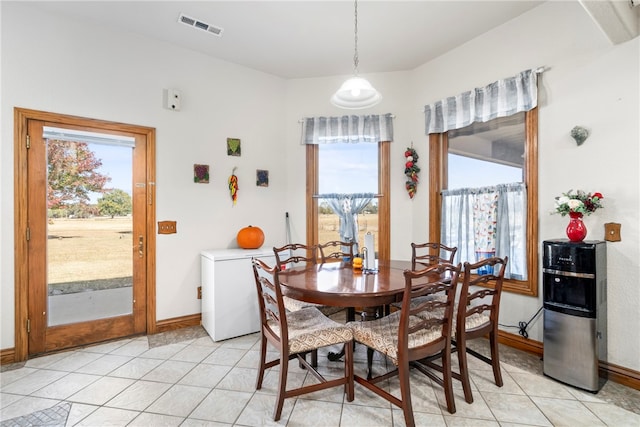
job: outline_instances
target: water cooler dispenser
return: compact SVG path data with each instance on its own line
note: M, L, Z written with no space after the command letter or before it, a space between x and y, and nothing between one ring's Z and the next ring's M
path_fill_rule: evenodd
M543 241L543 304L544 308L543 357L544 374L565 383L589 391L596 392L601 388L598 372L598 361L607 358L606 246L604 241L586 241L576 243L563 239Z

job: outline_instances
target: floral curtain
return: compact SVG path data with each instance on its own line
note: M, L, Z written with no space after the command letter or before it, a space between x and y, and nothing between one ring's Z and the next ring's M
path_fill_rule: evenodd
M456 96L449 97L425 106L425 116L426 134L447 132L449 130L463 128L476 121L485 122L496 118L509 116L521 111L528 111L537 106L537 71L532 69L524 71L513 77L496 81L486 86L462 93Z
M302 144L347 143L345 142L356 143L377 143L381 141L393 141L393 115L389 113L382 115L364 115L360 116L352 115L348 115L337 117L312 117L303 119L302 134Z
M375 196L373 193L339 194L332 193L330 194L322 194L318 196L321 199L326 200L329 205L340 218L339 232L341 241L350 242L355 242L354 253L359 253L358 246L358 214L362 212L367 205L372 201Z
M494 256L502 257L509 256L505 277L520 280L527 280L526 249L526 188L524 183L513 183L479 188L465 188L453 190L443 190L442 197L441 240L444 245L458 247L455 262L475 262L485 257Z

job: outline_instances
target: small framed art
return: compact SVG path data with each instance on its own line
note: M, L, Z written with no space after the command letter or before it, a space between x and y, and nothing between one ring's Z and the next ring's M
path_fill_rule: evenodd
M236 138L227 138L227 154L230 156L241 156L241 140Z
M209 165L198 164L194 164L194 173L193 177L195 183L209 183Z
M269 171L267 170L257 170L256 173L256 185L260 187L268 187L269 183Z

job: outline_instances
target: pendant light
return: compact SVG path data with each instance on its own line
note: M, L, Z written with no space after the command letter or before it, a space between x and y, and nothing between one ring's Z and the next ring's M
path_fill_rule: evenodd
M345 81L338 90L331 98L331 103L338 107L346 109L359 109L372 107L381 101L382 97L378 91L373 87L369 81L362 77L358 76L358 66L359 62L358 53L358 23L357 0L354 1L355 19L354 33L355 37L354 68L354 75Z

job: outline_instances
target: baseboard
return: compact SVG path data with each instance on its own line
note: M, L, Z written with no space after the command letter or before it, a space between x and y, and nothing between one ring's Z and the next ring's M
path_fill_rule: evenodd
M640 391L640 372L627 368L600 360L599 363L599 372L601 376L607 378L612 381ZM543 357L543 343L533 340L525 338L519 335L499 330L498 341L502 344Z
M541 357L543 356L543 344L540 342L522 337L521 335L511 333L500 330L498 332L498 339L499 343L506 345L513 348L531 353Z
M15 350L14 348L10 348L8 349L4 349L0 350L0 365L4 365L14 363L15 361Z
M612 381L637 390L640 390L640 372L636 371L620 366L599 360L599 370L601 375L606 377Z
M201 324L201 314L196 314L184 316L162 320L156 323L156 333L165 332L175 330L186 327L197 326Z

